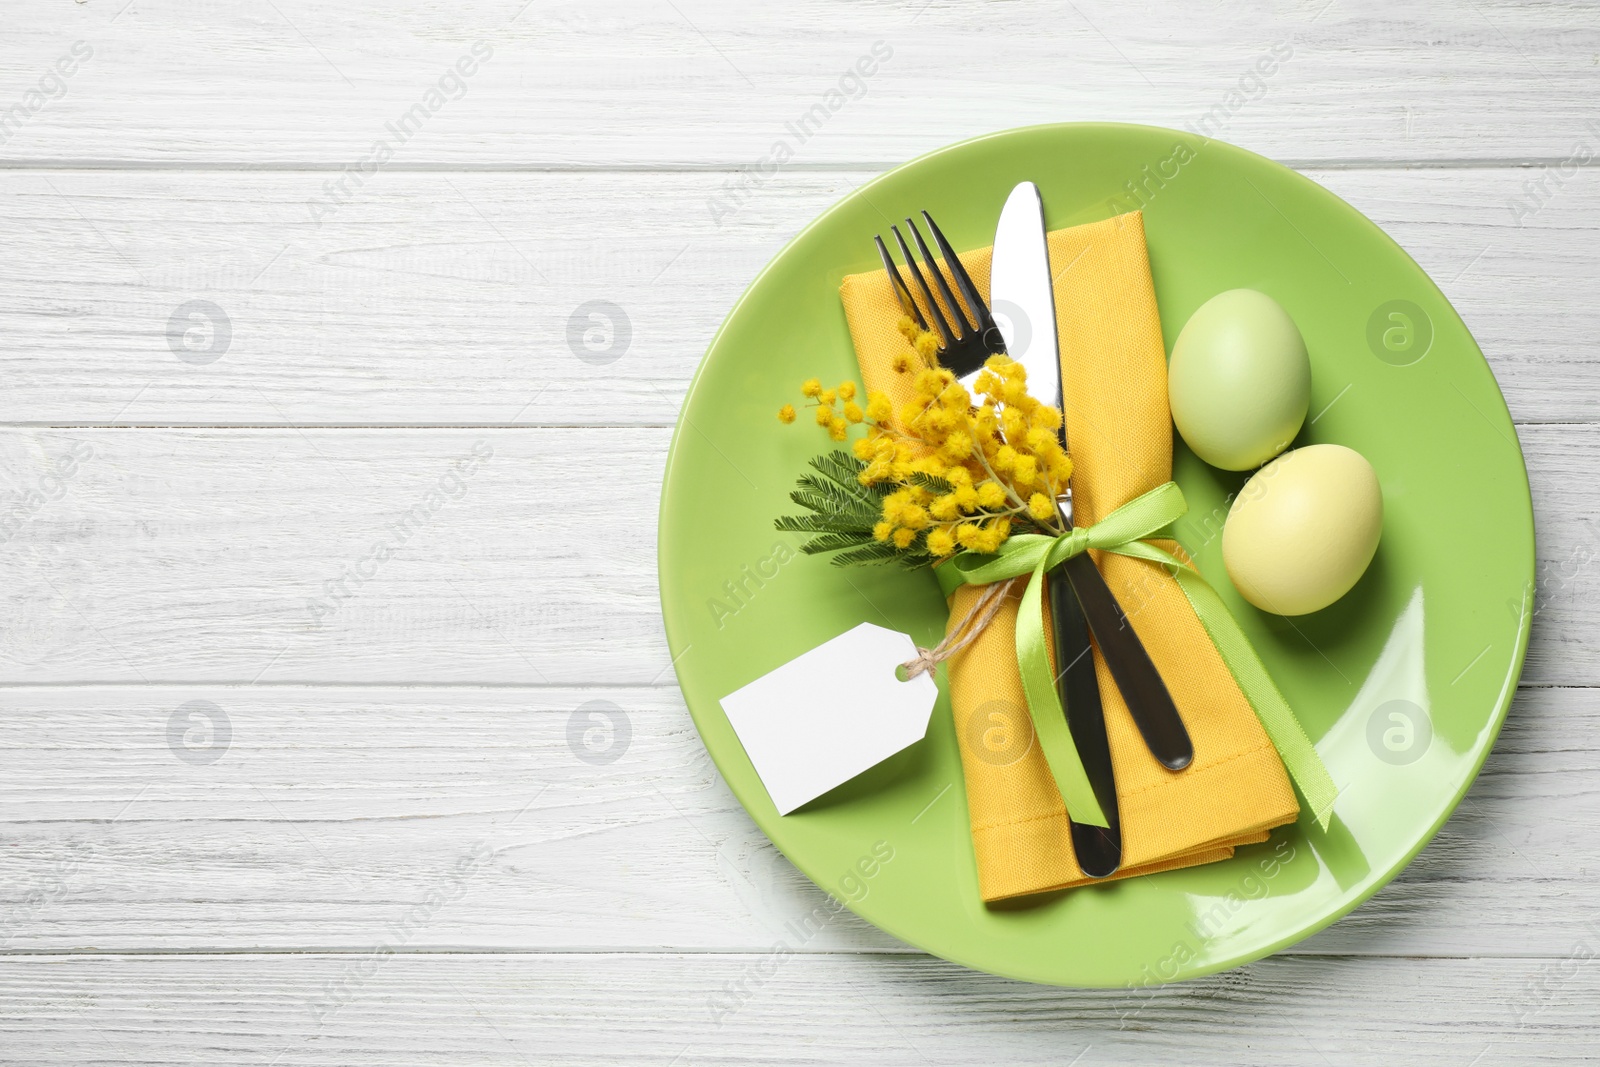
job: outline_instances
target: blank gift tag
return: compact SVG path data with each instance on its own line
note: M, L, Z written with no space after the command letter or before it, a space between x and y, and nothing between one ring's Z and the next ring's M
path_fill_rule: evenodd
M925 736L938 687L929 672L902 683L895 668L917 656L910 636L864 622L753 681L719 702L780 814L786 814L879 763Z

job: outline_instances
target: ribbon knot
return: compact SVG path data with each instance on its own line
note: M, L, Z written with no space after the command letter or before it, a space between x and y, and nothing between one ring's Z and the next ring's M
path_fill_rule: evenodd
M1035 732L1072 820L1104 827L1108 822L1092 791L1064 718L1044 630L1042 596L1045 574L1059 564L1091 548L1159 563L1177 582L1264 727L1320 825L1326 830L1337 791L1320 758L1246 637L1219 596L1194 568L1165 550L1144 540L1185 514L1188 507L1177 484L1170 481L1126 503L1096 523L1057 535L1023 534L1010 537L995 554L963 553L934 571L947 598L961 585L989 585L1028 575L1028 582L1018 609L1015 644L1019 672ZM977 634L969 632L961 644L969 643Z
M1090 527L1075 527L1058 539L1047 555L1047 570L1087 550L1091 545Z
M1100 521L1086 527L1076 527L1061 535L1021 534L1009 538L995 554L963 553L934 571L947 597L962 584L984 585L1032 573L1041 574L1090 548L1149 559L1172 559L1166 552L1141 542L1186 513L1187 507L1180 488L1171 481L1126 503Z

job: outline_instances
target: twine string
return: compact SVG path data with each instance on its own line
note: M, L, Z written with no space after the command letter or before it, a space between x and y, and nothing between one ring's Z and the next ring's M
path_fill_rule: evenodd
M924 673L930 673L942 662L958 654L977 638L995 617L1012 587L1021 577L1013 578L988 584L978 599L944 638L933 649L917 648L917 656L901 665L906 682Z

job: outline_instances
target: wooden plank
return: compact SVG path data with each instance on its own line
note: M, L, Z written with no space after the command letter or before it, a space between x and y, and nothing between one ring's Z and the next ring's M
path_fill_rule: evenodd
M501 430L36 430L0 429L0 474L14 492L0 525L0 650L0 682L433 683L653 685L672 680L657 599L655 525L668 430L614 428ZM1524 680L1532 684L1600 685L1600 534L1593 527L1593 470L1600 465L1600 425L1525 425L1520 431L1533 482L1540 550L1535 631Z
M0 679L34 682L205 680L250 682L481 681L533 684L569 680L655 684L669 675L654 574L656 502L668 434L666 430L398 431L12 431L0 434L0 468L16 491L36 491L39 504L13 504L15 530L0 559L11 605L0 628Z
M0 158L173 165L484 166L826 165L893 162L999 128L1075 118L1194 125L1269 154L1301 160L1565 158L1589 121L1600 32L1583 5L1454 4L1439 0L1396 7L1372 0L1194 5L1020 2L976 8L918 1L862 7L837 0L803 0L775 7L695 0L664 5L629 0L530 6L510 0L462 0L444 14L425 0L405 0L373 12L295 0L263 5L212 4L201 18L178 0L85 3L70 10L47 0L12 3L0 63L9 72L3 106L21 108ZM81 39L93 55L73 65L71 49ZM63 57L75 72L53 80ZM464 58L472 74L452 76Z
M720 782L674 689L427 689L157 687L0 688L0 952L358 950L379 943L404 924L407 950L760 951L827 901L771 846ZM1370 903L1292 952L1392 956L1565 955L1600 905L1591 876L1600 854L1592 829L1600 812L1591 784L1600 754L1600 690L1523 690L1504 733L1463 807L1418 859ZM844 913L808 941L806 951L907 952L905 945Z
M6 374L0 421L14 424L277 425L671 425L687 383L724 314L766 261L812 218L872 175L868 171L784 173L718 227L706 210L722 176L698 173L385 174L338 214L312 225L304 204L327 178L320 173L0 172L0 225L8 235L8 254L0 263L0 363ZM1309 173L1386 228L1444 288L1477 336L1519 421L1595 421L1600 407L1592 382L1600 369L1600 311L1578 281L1599 271L1600 184L1582 172L1527 215L1526 168L1475 170L1316 170Z
M0 961L0 1010L12 1021L4 1053L15 1062L221 1062L262 1065L621 1063L887 1064L976 1063L1035 1064L1153 1062L1239 1066L1313 1062L1387 1065L1396 1061L1454 1067L1473 1062L1540 1064L1593 1061L1592 1009L1600 987L1592 940L1575 954L1546 960L1276 958L1231 974L1153 990L1071 991L1021 985L925 958L794 955L519 955L18 957Z
M0 705L14 711L0 727L7 800L0 858L7 949L353 948L373 944L438 890L445 897L406 938L411 948L625 948L758 949L823 897L777 853L721 784L674 689L182 689L0 690ZM900 944L847 914L828 924L816 947L896 950Z

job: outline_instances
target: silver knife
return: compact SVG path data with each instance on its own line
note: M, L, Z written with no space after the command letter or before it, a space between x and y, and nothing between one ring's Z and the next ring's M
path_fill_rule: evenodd
M1090 628L1150 752L1169 769L1179 770L1192 760L1193 748L1174 703L1141 642L1089 555L1074 557L1051 574L1049 588L1058 664L1067 664L1057 681L1070 728L1096 796L1110 817L1111 833L1096 827L1082 827L1102 839L1078 841L1080 828L1074 822L1074 836L1084 870L1112 862L1111 849L1120 852L1120 836L1115 814L1115 790L1098 687L1088 649ZM1030 394L1052 401L1065 412L1056 329L1054 285L1040 195L1032 181L1015 186L1002 211L995 235L990 290L991 309L1009 354L1027 369ZM1058 506L1064 525L1071 526L1070 493ZM1060 438L1065 446L1067 429L1064 419Z
M1043 231L1042 205L1036 187L1027 181L1014 188L1001 213L994 240L990 290L991 312L1005 341L1006 353L1026 367L1030 393L1049 403L1061 404L1052 277ZM1056 685L1070 731L1090 785L1109 825L1102 828L1072 820L1071 832L1078 865L1090 877L1107 877L1119 868L1121 860L1120 816L1099 688L1092 659L1088 626L1062 567L1050 573L1047 588L1055 643Z

